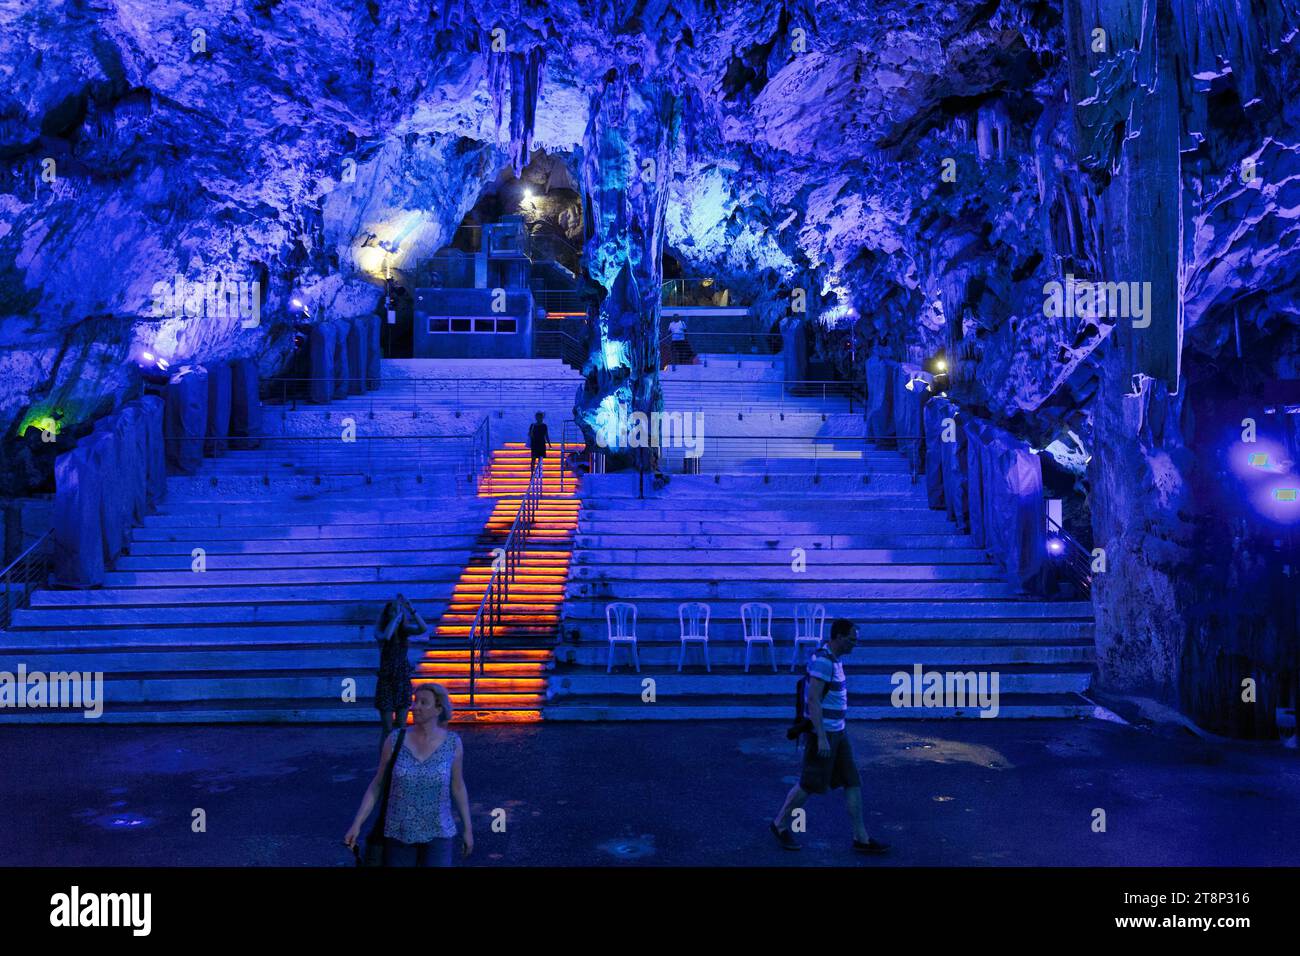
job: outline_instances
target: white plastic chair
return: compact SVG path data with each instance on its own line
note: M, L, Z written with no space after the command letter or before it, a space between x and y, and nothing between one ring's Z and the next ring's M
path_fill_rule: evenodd
M810 644L814 649L822 643L826 614L825 605L819 604L798 603L795 607L794 617L795 627L794 645L790 668L793 672L800 658L800 645Z
M639 662L636 631L637 609L635 604L624 602L611 602L606 605L607 628L609 647L607 666L607 673L611 673L616 647L619 643L628 646L635 669L639 674Z
M741 616L746 647L744 671L748 673L752 648L756 644L766 644L769 648L770 659L773 672L777 671L772 633L772 624L773 610L770 604L759 602L750 602L741 605Z
M708 629L711 612L710 605L700 602L684 602L679 605L679 618L681 647L679 655L678 673L682 671L686 651L688 643L698 643L702 648L706 672L712 673L708 650Z

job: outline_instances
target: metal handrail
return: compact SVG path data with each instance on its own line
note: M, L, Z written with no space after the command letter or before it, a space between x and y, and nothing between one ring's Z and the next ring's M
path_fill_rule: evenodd
M0 578L3 582L3 601L0 605L0 630L7 630L11 625L13 611L25 606L33 590L48 583L49 574L52 557L53 529L43 534L0 573Z
M1069 576L1081 589L1085 596L1090 594L1092 573L1092 555L1049 514L1045 516L1048 534L1062 541L1065 550L1059 556L1064 567Z
M696 355L746 356L751 357L774 358L781 354L784 346L779 334L761 331L749 332L733 332L686 329L685 341ZM671 341L671 333L666 333L660 340L661 356L663 353L663 346Z
M485 415L476 428L471 440L470 459L470 482L477 488L481 486L482 480L486 474L491 457L490 417Z
M516 576L531 530L543 489L543 460L536 465L504 544L501 562L491 574L470 629L468 641L470 654L469 670L470 678L470 705L474 706L477 676L485 672L486 659L494 640L496 629L503 619L505 606L509 598L509 586Z
M583 371L587 358L586 348L576 339L561 329L539 329L534 334L538 357L547 358L558 358L575 371Z
M562 494L566 492L568 461L568 451L570 428L577 432L574 443L575 449L581 447L583 454L588 452L586 439L580 424L576 418L569 418L563 422L561 430L561 453L560 490ZM590 471L592 461L589 454L588 459L588 466ZM575 490L577 482L577 476L575 476Z
M662 283L660 291L661 306L676 307L690 307L697 303L688 303L681 301L686 295L688 289L710 288L703 285L705 278L697 277L693 278L679 278L668 280ZM714 285L712 280L711 285L716 289L728 292L729 300L737 295L735 290L718 284ZM751 303L736 303L725 306L729 308L747 308Z

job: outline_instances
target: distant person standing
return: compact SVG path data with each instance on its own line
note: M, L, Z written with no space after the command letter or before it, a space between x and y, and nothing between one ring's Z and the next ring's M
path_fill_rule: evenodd
M857 641L857 626L846 618L833 621L829 640L818 646L809 659L804 680L803 717L790 731L803 730L804 752L800 780L791 789L770 828L782 848L793 851L801 848L790 829L791 814L803 806L810 794L824 793L829 789L844 788L853 830L853 850L867 854L883 854L890 846L870 838L864 823L861 782L846 729L847 687L842 658L851 652Z
M687 342L687 325L684 319L679 316L669 325L670 341L670 360L672 364L684 364L688 361Z
M380 714L384 739L395 727L404 727L412 696L411 671L409 660L409 638L427 632L428 625L402 594L398 593L381 611L376 627L375 636L380 645L380 661L377 679L375 706Z
M528 432L528 436L530 451L530 476L535 472L538 462L544 459L547 453L550 443L548 428L544 421L544 413L540 411L535 414L535 422L530 425Z

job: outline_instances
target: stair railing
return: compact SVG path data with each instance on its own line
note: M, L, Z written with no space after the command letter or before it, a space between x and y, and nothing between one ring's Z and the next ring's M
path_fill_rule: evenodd
M469 649L470 705L475 705L477 678L485 672L485 664L493 644L497 628L502 624L509 597L510 583L516 578L536 516L544 486L544 459L537 463L499 556L494 548L493 559L494 567L470 628Z
M535 332L535 355L540 358L557 358L576 371L582 372L588 357L587 351L583 343L562 329L543 329Z
M1058 568L1061 575L1076 586L1086 598L1091 595L1091 589L1093 556L1050 515L1046 515L1046 520L1050 562Z
M468 475L470 487L477 491L481 490L483 480L489 469L491 455L490 416L485 415L475 430L470 440L470 447L468 451Z
M575 418L564 420L561 431L561 461L559 490L561 494L567 493L569 454L569 447L574 448L574 455L580 457L586 454L587 448L586 439L582 432L581 427ZM573 479L576 490L577 474ZM590 471L590 456L588 456L588 466ZM571 431L573 435L572 441L570 437Z
M33 590L48 583L53 554L53 530L46 532L24 551L0 573L0 579L3 583L2 598L0 605L0 630L6 630L11 626L13 612L25 606Z

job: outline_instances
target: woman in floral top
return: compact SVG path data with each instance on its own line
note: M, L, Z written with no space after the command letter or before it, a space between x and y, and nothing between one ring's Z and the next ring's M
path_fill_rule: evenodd
M381 796L386 769L400 739L401 747L394 762L384 830L384 866L452 866L457 836L456 816L462 825L459 840L462 856L468 856L474 845L468 798L463 776L463 747L459 735L447 728L453 709L447 690L440 684L423 684L416 691L411 711L414 723L410 728L394 730L385 742L377 770L344 841L349 847L355 846L362 826Z

